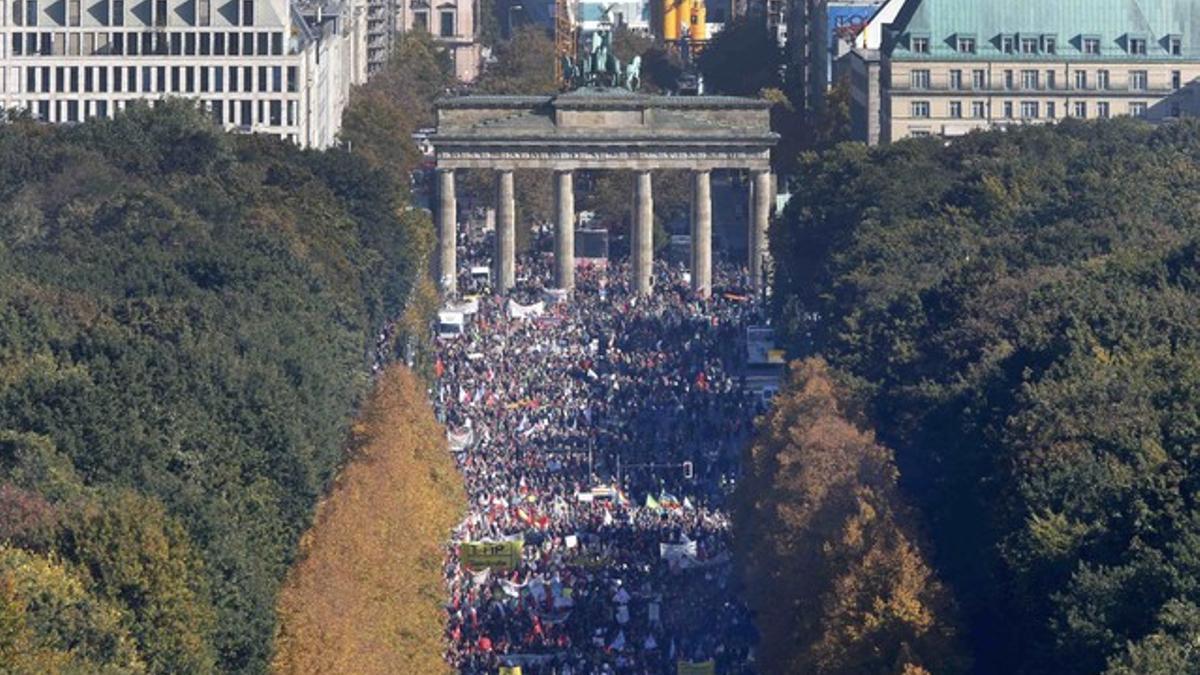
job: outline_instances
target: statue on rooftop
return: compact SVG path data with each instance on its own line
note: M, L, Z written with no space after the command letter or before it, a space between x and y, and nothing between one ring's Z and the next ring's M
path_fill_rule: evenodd
M564 79L571 88L624 88L635 92L640 86L641 80L640 73L641 57L636 57L624 68L613 50L611 29L604 27L592 33L586 45L586 52L581 54L575 60L568 56L562 56L562 70ZM611 6L606 12L606 17L610 14Z

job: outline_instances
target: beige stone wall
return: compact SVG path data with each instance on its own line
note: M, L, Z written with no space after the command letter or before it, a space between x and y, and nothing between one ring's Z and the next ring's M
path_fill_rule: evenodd
M1158 121L1177 116L1200 116L1200 96L1190 91L1200 85L1200 62L1080 62L1044 61L981 62L953 61L887 62L884 69L884 118L881 124L884 139L893 141L915 135L957 135L973 129L1028 123L1047 123L1078 115L1080 105L1087 119L1102 117L1105 105L1110 117L1133 114L1144 107L1146 119ZM914 70L928 71L928 86L914 87ZM1145 71L1146 87L1133 87L1134 71ZM952 86L952 71L961 71L961 86ZM1102 70L1108 72L1108 88L1099 88ZM983 87L975 87L975 71L983 71ZM1076 76L1081 71L1087 79L1084 88L1077 87ZM975 104L983 104L983 116L976 116ZM913 115L928 107L928 117ZM962 116L956 116L955 103Z

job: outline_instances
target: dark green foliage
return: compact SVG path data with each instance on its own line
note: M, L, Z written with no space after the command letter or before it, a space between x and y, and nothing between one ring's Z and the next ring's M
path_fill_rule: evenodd
M1156 128L1121 120L1102 124L1074 123L972 135L947 144L934 140L906 142L873 151L851 144L801 158L794 202L772 232L777 311L798 349L818 352L854 379L884 442L895 448L903 483L931 524L938 565L967 611L979 668L989 672L1170 672L1191 650L1200 595L1200 503L1200 217L1200 125L1185 122Z
M406 209L389 175L369 169L363 159L338 151L306 153L272 138L221 134L186 104L177 102L67 129L24 124L0 126L0 391L0 483L11 483L0 502L32 522L10 538L15 545L43 546L47 539L32 493L72 515L58 518L57 554L83 569L96 597L128 606L140 657L152 672L200 672L218 670L262 672L270 657L276 591L316 502L338 463L349 420L366 385L368 355L379 325L399 311L425 264L431 238L427 218ZM166 609L137 598L170 595ZM150 536L150 553L137 552Z

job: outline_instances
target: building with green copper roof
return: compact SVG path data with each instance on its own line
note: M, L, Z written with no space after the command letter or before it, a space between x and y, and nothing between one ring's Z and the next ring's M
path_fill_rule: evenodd
M854 105L878 108L855 111L856 120L878 119L877 139L886 142L914 135L957 135L975 129L1026 123L1053 122L1069 116L1088 118L1132 115L1156 121L1200 113L1200 99L1191 86L1200 76L1200 0L907 0L892 22L884 26L882 48L876 51L859 49L850 55ZM859 129L865 141L871 139L871 129Z

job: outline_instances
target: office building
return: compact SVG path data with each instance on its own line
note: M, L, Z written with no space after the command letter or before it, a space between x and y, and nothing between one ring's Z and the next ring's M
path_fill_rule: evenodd
M437 43L443 46L451 57L457 79L463 82L471 82L478 76L481 64L482 50L479 35L480 6L477 0L406 0L398 0L398 24L400 32L419 30L428 31Z
M881 24L867 39L878 39L878 50L857 47L850 52L856 130L863 141L889 142L908 137L932 135L955 136L976 129L1058 121L1069 117L1091 119L1127 115L1157 121L1200 114L1200 99L1193 84L1200 75L1200 0L896 0L880 9L880 14L899 4L893 20Z
M180 97L194 99L225 129L275 134L305 147L324 148L334 143L351 84L365 79L364 35L353 7L347 4L303 10L282 0L151 0L135 3L124 0L5 0L0 6L0 107L28 110L35 118L56 123L76 123L92 117L112 116L133 101Z

